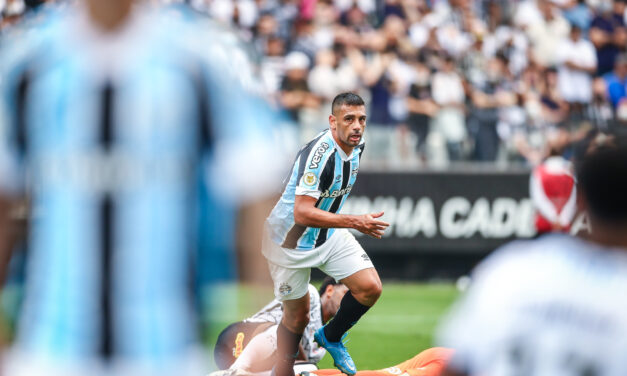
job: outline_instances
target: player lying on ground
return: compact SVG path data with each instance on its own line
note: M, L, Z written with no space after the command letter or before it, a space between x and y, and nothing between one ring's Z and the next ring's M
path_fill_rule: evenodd
M449 360L453 353L452 349L440 347L435 347L424 350L412 358L401 363L395 366L379 370L366 370L357 372L355 376L441 376ZM318 376L339 376L343 375L338 369L323 369L309 372Z
M277 339L277 328L283 316L282 303L275 299L251 317L240 322L232 324L222 331L218 338L214 352L214 358L217 366L226 371L217 371L215 375L232 375L237 371L249 373L253 373L271 370L276 361ZM310 284L309 288L310 306L309 323L304 332L299 349L299 360L316 363L323 357L326 351L315 343L313 338L315 331L319 329L335 315L343 297L348 290L347 287L327 276L318 290Z
M449 360L452 356L454 351L451 349L439 347L424 350L412 358L394 366L378 370L363 370L356 373L357 376L441 376ZM295 376L341 376L345 374L336 369L324 369L318 370L309 368L309 371L302 371L302 364L297 363L294 367L294 372ZM234 374L238 376L271 376L271 371L267 371L255 373L249 373L238 370ZM310 364L309 367L316 367Z

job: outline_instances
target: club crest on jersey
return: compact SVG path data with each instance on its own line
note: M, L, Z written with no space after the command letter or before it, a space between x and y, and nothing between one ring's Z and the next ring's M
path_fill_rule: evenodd
M345 195L350 193L352 189L352 185L348 185L346 188L338 190L334 190L330 192L328 189L320 195L320 198L334 198L340 196Z
M292 288L288 283L284 282L280 284L279 291L280 295L284 296L292 292Z
M325 142L322 142L315 152L310 165L309 166L310 169L314 169L319 167L319 164L322 158L322 155L328 150L329 146L329 144Z
M302 180L305 185L310 186L315 186L316 182L317 182L317 178L315 174L311 172L307 172L309 173L304 174Z

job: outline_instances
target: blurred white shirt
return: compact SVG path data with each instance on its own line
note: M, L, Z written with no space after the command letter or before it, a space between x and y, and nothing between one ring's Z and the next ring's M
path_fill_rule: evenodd
M559 45L556 54L559 65L558 72L558 88L561 95L566 102L577 102L586 103L590 102L592 95L592 75L586 72L569 68L564 63L569 62L592 69L597 67L597 60L595 48L591 42L584 39L580 39L575 42L569 38L565 38Z
M541 375L624 375L627 368L627 305L627 250L606 248L566 235L547 235L536 240L513 242L494 253L475 270L470 288L455 306L439 331L439 345L455 348L456 352L450 364L452 368L474 375L490 376L519 374L528 376Z

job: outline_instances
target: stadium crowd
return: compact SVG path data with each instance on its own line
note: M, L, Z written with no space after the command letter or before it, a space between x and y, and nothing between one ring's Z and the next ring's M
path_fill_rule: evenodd
M526 0L522 1L474 0L190 0L193 6L234 30L251 46L265 96L283 107L298 126L301 140L307 140L325 127L329 105L335 93L354 90L365 98L370 109L367 162L381 162L387 165L417 165L446 166L451 161L485 161L520 162L535 166L550 153L569 154L568 146L591 130L625 126L627 122L627 30L625 26L626 0ZM0 0L2 29L10 27L36 0Z

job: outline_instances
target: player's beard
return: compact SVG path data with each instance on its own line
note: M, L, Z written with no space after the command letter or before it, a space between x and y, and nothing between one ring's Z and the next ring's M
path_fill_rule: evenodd
M348 135L345 142L350 146L353 147L358 146L363 136L361 133L352 133ZM355 136L360 136L357 138L352 138Z

